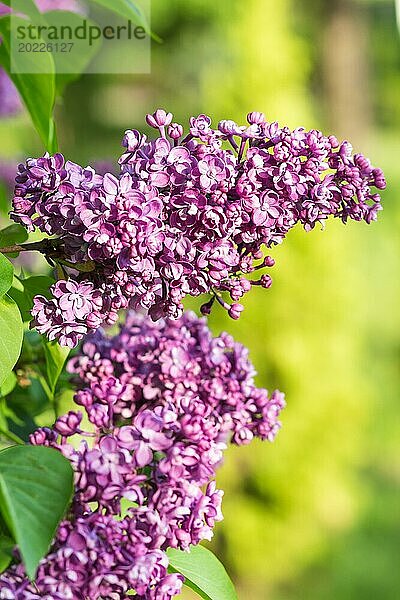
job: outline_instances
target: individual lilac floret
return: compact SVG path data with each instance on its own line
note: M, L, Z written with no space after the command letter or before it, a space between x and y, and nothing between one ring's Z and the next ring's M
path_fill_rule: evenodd
M148 318L131 313L117 335L108 337L100 331L86 339L80 354L69 361L68 370L75 376L78 389L75 396L76 403L84 408L94 430L84 431L82 413L71 411L57 419L53 429L42 428L30 435L30 444L55 447L70 460L75 472L75 494L68 518L61 524L49 553L40 563L34 585L27 580L22 564L16 564L0 575L0 597L27 600L43 598L50 600L127 600L131 591L140 600L170 600L181 592L183 576L169 573L166 550L171 547L184 550L212 537L215 524L222 520L221 507L223 492L217 489L214 478L228 443L247 444L255 436L272 442L280 426L279 415L284 405L283 393L256 388L254 382L255 373L246 349L226 334L213 338L204 320L190 313L178 320L160 320L155 323Z
M273 265L273 260L263 251L281 242L298 222L308 231L331 217L369 222L376 219L381 206L378 190L385 188L384 174L360 154L353 154L350 144L316 130L290 129L266 121L262 112L249 113L246 126L224 119L213 130L210 118L204 114L190 118L189 131L185 137L182 125L172 122L172 114L160 109L146 117L148 125L160 135L150 140L138 130L126 130L123 140L124 153L119 160L121 171L117 176L107 173L102 177L89 167L84 168L65 160L60 154L28 160L19 168L11 217L29 230L36 228L55 238L57 249L50 258L67 262L66 274L75 282L91 282L103 298L103 314L112 321L120 308L145 309L154 320L164 317L179 318L183 311L183 299L187 296L210 295L201 310L207 314L216 301L233 319L239 318L242 312L240 300L253 286L270 287L272 279L265 273L254 279L248 276ZM95 329L90 321L86 328Z

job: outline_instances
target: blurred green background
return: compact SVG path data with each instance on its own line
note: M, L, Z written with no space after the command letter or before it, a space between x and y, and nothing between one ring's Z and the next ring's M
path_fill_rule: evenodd
M225 328L250 348L260 385L285 391L288 405L283 414L283 428L274 445L255 442L244 448L230 448L217 479L224 491L224 522L217 526L213 547L236 582L240 600L393 600L400 597L400 507L399 314L400 128L400 39L393 0L237 0L152 0L152 28L164 41L152 47L152 75L130 76L85 76L71 86L57 111L61 149L68 158L82 163L119 157L123 130L143 127L145 113L163 106L186 124L189 115L206 112L216 120L232 117L242 123L248 110L264 111L268 119L292 126L316 127L345 138L385 170L389 188L383 193L385 210L374 225L330 222L324 231L293 231L282 245L271 252L278 262L271 273L275 282L271 290L254 290L247 299L247 309L238 323L227 318L217 308L209 319L216 334ZM42 149L25 115L0 122L1 159L38 155Z

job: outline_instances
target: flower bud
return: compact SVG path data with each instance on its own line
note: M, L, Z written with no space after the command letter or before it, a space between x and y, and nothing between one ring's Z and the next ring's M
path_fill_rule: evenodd
M82 413L78 412L69 411L67 414L62 416L57 419L54 425L54 430L62 436L67 437L71 436L77 433L82 419Z
M242 290L243 294L251 290L251 284L250 280L244 277L241 277L239 281L241 290Z
M266 267L272 267L275 265L275 261L271 256L267 256L264 258L263 265Z
M103 321L103 319L100 315L99 313L93 312L87 316L86 321L87 326L91 329L95 329L99 328Z
M200 310L201 314L207 316L205 315L209 315L211 312L212 305L211 302L209 302L201 305Z
M261 276L260 281L262 287L266 289L270 288L272 285L272 279L270 275L266 274L265 274Z
M337 138L333 135L330 135L328 139L330 144L331 144L332 148L337 148L339 146L339 142Z
M221 120L218 125L218 130L225 135L240 135L242 132L243 128L238 125L235 121L231 120Z
M49 446L57 440L57 433L53 430L47 427L43 427L38 429L29 436L29 441L31 445Z
M243 305L239 303L235 303L230 306L230 307L228 311L229 316L234 320L238 320L239 319L241 314L244 309Z
M386 185L386 181L383 172L380 168L374 168L373 171L374 181L374 185L379 189L385 189Z
M124 290L127 295L128 296L132 296L135 294L137 287L134 283L130 282L129 282L125 284L124 289Z
M171 123L168 128L167 132L169 136L170 137L175 140L177 140L182 136L184 131L182 125L177 123Z
M172 113L166 113L163 109L158 109L152 114L146 114L146 121L148 125L156 129L167 126L171 123L173 117Z
M247 114L247 120L250 125L255 124L265 123L265 117L264 113L260 112L256 112L254 111Z

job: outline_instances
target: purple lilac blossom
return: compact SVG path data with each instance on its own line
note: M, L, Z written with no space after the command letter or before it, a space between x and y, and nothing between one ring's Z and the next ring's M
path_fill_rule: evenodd
M12 197L15 185L15 174L20 160L16 158L15 159L1 158L0 161L0 181ZM113 164L112 160L98 159L93 160L93 166L98 174L103 175L113 169Z
M228 334L213 338L204 319L187 312L181 319L152 321L147 317L130 313L117 335L109 338L100 330L87 338L80 353L69 362L68 369L77 380L76 405L83 407L95 430L91 432L82 431L82 413L71 411L58 419L52 429L42 428L31 435L30 443L57 448L70 460L75 472L75 492L69 518L61 524L49 554L40 564L34 586L28 581L22 564L12 566L0 576L0 598L70 600L128 600L127 592L133 589L141 600L169 600L181 591L183 576L169 573L166 550L170 547L186 550L202 541L211 539L215 523L222 520L221 505L223 492L217 489L214 478L228 443L247 444L255 437L272 442L280 427L279 414L285 403L283 394L254 387L255 371L248 358L248 351ZM80 435L80 442L71 442L73 435Z
M35 228L58 238L58 250L77 270L67 269L67 276L80 284L92 283L104 299L99 322L114 322L119 308L145 309L154 320L164 317L179 318L183 313L183 297L211 294L211 300L202 306L202 313L208 314L215 299L236 320L244 308L239 302L254 284L267 288L273 283L268 275L249 280L249 274L273 265L273 259L263 251L281 242L298 222L308 231L332 216L346 223L348 219L374 221L381 206L378 190L385 188L384 173L361 154L353 154L351 145L315 130L291 129L266 121L263 113L249 113L247 126L240 126L232 121L221 121L216 129L211 128L211 119L205 115L190 118L189 133L184 137L182 125L172 122L172 115L160 109L146 117L147 123L158 131L159 137L150 140L137 130L127 130L122 143L126 150L119 160L121 171L117 176L107 173L102 177L89 167L83 168L69 161L59 154L29 160L19 166L11 217L31 231ZM69 334L60 332L59 322L65 315L57 303L47 306L48 324L34 320L39 331L60 339L66 345ZM78 328L95 329L95 324L75 315ZM78 272L82 264L92 264L90 272ZM76 344L81 333L67 344ZM68 323L74 310L69 310Z
M40 332L46 334L49 340L57 339L61 345L73 348L87 334L94 331L102 324L105 319L102 312L103 302L101 292L93 287L92 282L76 282L71 279L67 281L59 280L51 288L52 297L49 301L46 297L40 295L36 296L32 314L37 327Z

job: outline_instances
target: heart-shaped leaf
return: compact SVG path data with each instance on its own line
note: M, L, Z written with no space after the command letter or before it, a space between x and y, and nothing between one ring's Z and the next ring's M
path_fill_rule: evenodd
M237 595L232 582L229 577L224 567L217 557L209 550L202 546L190 546L190 552L186 552L174 549L167 550L171 570L181 573L185 578L185 584L196 592L205 600L237 600Z
M71 500L73 489L73 471L70 463L59 451L41 446L31 446L13 446L0 452L0 509L5 521L19 548L28 576L33 580L39 562L46 554L54 537L60 521L63 517Z

